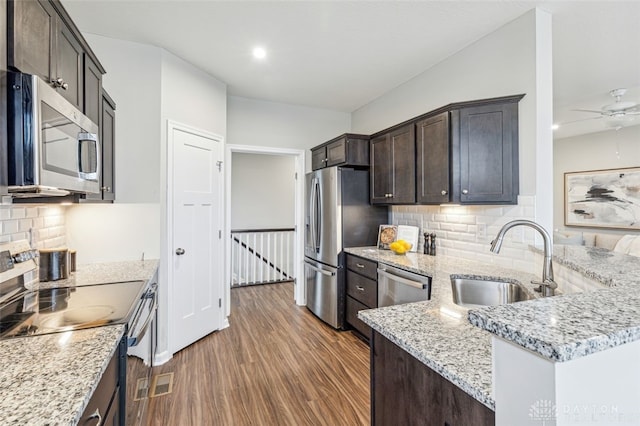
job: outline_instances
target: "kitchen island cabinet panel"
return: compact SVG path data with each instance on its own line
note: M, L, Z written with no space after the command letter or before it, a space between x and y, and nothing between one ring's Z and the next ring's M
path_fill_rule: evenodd
M372 425L378 426L403 425L412 425L455 426L462 425L487 426L495 424L495 413L389 340L374 330L371 343L371 387Z

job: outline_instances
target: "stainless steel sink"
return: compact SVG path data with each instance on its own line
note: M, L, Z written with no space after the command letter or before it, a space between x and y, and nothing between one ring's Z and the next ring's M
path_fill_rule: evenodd
M453 298L454 303L464 307L471 307L469 308L506 304L528 300L532 298L519 283L497 280L492 280L452 275L451 279Z

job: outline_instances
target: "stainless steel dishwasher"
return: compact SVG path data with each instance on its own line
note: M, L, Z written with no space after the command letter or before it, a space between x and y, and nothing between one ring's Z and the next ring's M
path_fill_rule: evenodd
M379 264L377 271L378 281L378 307L381 307L428 300L430 299L431 285L431 277L418 274L383 264Z

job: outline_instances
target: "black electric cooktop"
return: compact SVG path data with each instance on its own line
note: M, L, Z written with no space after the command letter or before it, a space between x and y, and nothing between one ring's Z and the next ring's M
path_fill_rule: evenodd
M138 300L142 297L145 286L145 281L122 282L72 287L66 287L25 291L5 302L0 308L0 339L24 336L33 336L117 324L127 323L131 318L137 305Z

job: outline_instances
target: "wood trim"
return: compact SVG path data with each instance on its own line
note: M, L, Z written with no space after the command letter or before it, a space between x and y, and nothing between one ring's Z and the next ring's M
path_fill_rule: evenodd
M385 133L395 130L401 127L405 126L441 113L446 111L450 111L465 108L500 103L515 103L520 101L526 94L517 94L519 95L514 95L466 101L458 102L449 104L410 119L377 132L371 135L371 139Z
M370 136L369 135L349 133L345 133L345 134L340 135L328 141L322 143L310 149L313 150L324 147L332 143L344 138L349 139L356 139L369 140Z

